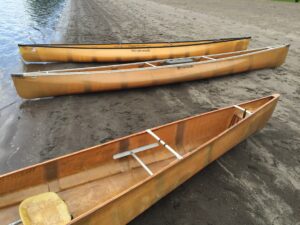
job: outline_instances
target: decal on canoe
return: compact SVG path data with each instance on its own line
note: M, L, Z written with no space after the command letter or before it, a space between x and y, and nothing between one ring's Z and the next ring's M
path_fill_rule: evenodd
M133 49L130 51L135 52L150 52L150 49Z
M193 65L184 65L182 66L178 66L177 69L182 69L191 68L195 66Z

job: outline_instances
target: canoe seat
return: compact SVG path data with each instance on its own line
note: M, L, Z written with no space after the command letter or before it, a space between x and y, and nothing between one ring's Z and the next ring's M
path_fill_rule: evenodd
M65 225L71 221L71 216L65 203L56 193L52 192L43 193L35 196L30 197L22 201L19 207L19 211L22 222L25 225Z

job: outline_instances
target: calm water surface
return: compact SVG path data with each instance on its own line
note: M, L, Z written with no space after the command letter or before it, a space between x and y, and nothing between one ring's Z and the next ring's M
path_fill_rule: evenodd
M10 78L10 73L16 72L20 72L27 69L28 66L23 63L19 55L17 45L19 43L48 43L56 37L55 29L62 15L62 11L68 0L0 0L0 78L0 110L10 104L14 100L17 98Z

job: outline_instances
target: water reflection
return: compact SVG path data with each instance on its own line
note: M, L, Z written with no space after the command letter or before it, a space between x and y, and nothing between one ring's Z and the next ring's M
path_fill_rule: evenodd
M21 60L19 56L17 45L19 43L30 43L34 42L45 43L49 42L53 36L56 25L58 21L65 2L65 0L1 0L0 3L0 56L1 59L0 64L1 71L6 75L16 70L20 69Z
M36 42L41 43L48 43L53 39L55 32L55 28L59 20L63 8L68 0L1 0L0 3L0 76L0 108L8 104L17 97L10 78L10 73L18 73L23 71L23 63L19 55L17 43L32 43Z
M56 12L59 12L65 0L27 0L26 3L26 11L29 15L32 20L33 21L41 27L46 26L53 20L55 20L58 18L53 18L53 15L56 15Z

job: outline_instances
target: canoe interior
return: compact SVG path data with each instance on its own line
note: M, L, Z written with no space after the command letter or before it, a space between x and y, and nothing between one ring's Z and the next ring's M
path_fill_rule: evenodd
M70 73L74 74L74 72L93 72L119 70L126 70L142 68L160 67L165 66L172 65L176 65L176 64L177 63L172 64L168 63L168 60L155 60L157 61L152 61L139 63L135 63L115 65L106 66L94 67L81 68L69 69L60 70L44 71L25 73L29 75L32 74L47 73L47 75L55 74L60 73L66 73L64 74ZM231 57L244 55L252 53L259 52L270 49L268 48L261 48L259 49L248 50L242 51L234 52L204 56L186 58L184 59L191 59L186 63L195 63L200 62L211 61L217 59L223 59ZM178 63L177 65L181 64L184 64L182 63Z
M250 37L243 37L241 38L235 38L219 39L205 40L191 41L169 42L138 43L124 43L102 44L27 44L29 45L23 44L25 45L21 44L18 46L23 47L29 46L34 47L41 47L68 48L82 48L107 49L128 48L148 48L163 47L167 47L188 46L193 45L206 44L220 42L233 41L235 40L250 39Z
M0 177L0 220L3 224L7 224L18 219L18 206L23 199L43 192L52 191L57 193L66 203L73 217L75 218L92 209L109 201L135 185L139 184L149 178L149 174L137 162L132 156L125 157L120 159L113 159L113 155L157 142L147 132L141 132L136 134L119 139L75 153L39 164L4 175ZM231 127L243 121L243 112L235 107L228 107L168 124L151 130L184 157L190 154L194 151L201 151L201 147L214 138L227 130ZM162 146L160 145L152 149L137 153L138 157L148 166L155 175L172 163L176 163L177 158ZM265 98L242 104L240 106L252 112L272 100L275 96L271 96Z

